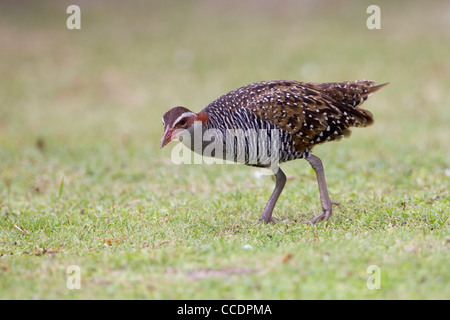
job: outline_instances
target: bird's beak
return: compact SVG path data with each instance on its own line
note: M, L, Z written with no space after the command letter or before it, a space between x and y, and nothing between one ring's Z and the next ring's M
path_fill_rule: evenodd
M162 139L160 144L160 148L162 148L171 141L172 141L174 137L172 137L174 131L168 128L167 128L164 133L164 135Z

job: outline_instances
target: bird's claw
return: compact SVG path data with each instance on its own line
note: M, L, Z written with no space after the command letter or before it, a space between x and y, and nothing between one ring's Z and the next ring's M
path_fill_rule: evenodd
M330 205L325 208L323 206L323 212L318 215L310 220L303 222L306 224L314 224L321 221L326 220L324 221L328 220L332 213L332 205L340 205L340 203L332 201L330 201Z

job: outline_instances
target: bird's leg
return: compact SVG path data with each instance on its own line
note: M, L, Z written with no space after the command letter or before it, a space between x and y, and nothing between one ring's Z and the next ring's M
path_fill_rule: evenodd
M259 221L264 221L267 223L271 222L276 224L276 220L272 218L272 213L276 203L285 185L286 181L286 177L283 171L278 167L277 166L275 174L276 182L275 188L270 198L259 219Z
M315 217L309 221L304 222L306 223L310 223L314 224L319 221L326 220L331 216L332 212L332 205L339 205L341 204L330 200L327 188L324 170L321 160L317 157L311 154L305 159L310 163L316 174L319 190L322 208L323 212Z

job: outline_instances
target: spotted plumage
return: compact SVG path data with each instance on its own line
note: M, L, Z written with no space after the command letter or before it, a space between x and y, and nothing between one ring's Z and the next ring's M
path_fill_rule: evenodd
M304 158L310 162L317 174L324 212L313 220L314 222L328 218L331 213L331 202L326 191L325 178L318 178L322 175L323 167L319 159L311 154L312 147L328 141L338 140L351 134L350 127L364 127L373 123L373 117L370 111L359 107L372 94L386 85L374 85L374 81L365 80L349 82L313 83L285 80L257 82L238 88L218 98L196 114L183 107L176 107L165 114L163 120L165 131L161 147L174 138L173 130L184 131L192 131L194 121L200 121L203 132L212 129L216 130L224 136L233 130L242 136L243 132L254 131L265 133L255 138L243 137L243 157L239 158L237 145L224 142L224 148L233 155L232 160L250 165L271 168L277 177L277 187L259 220L274 221L271 217L273 207L279 195L278 190L284 186L285 178L277 164L296 159ZM262 142L268 151L267 155L279 154L276 165L268 161L268 157L259 157L252 163L252 151L254 154ZM269 139L271 133L277 131L277 143ZM225 153L214 155L217 157L225 157ZM202 150L209 144L204 142Z

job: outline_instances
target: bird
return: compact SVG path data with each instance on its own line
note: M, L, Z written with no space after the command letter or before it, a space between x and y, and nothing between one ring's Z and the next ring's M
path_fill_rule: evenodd
M270 169L275 178L275 187L259 218L259 222L277 223L272 216L275 205L286 183L286 176L280 167L281 163L298 159L306 159L315 172L319 191L322 212L304 223L312 224L328 220L332 214L333 205L341 204L331 200L328 193L324 169L321 159L311 153L315 146L330 141L337 141L351 134L351 127L365 127L371 125L374 121L372 113L360 107L372 94L389 84L388 82L378 85L373 80L363 80L319 83L290 80L269 80L248 84L224 94L209 104L204 109L197 113L183 106L174 107L165 113L162 118L164 132L160 145L160 149L176 138L195 152L210 157L229 160L250 166ZM197 139L193 139L195 132L200 133Z

